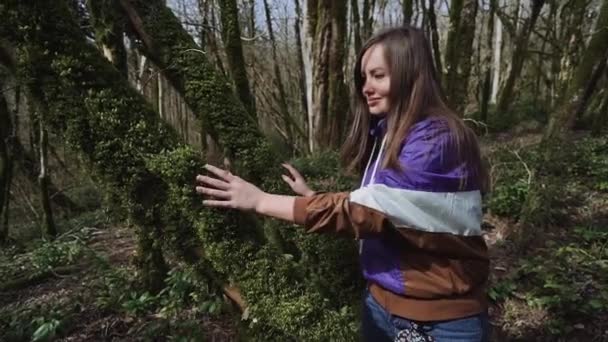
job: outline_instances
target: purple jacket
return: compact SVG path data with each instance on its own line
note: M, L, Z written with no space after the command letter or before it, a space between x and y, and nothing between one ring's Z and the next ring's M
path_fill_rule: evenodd
M375 142L360 188L350 193L321 194L310 197L296 199L295 210L296 222L303 224L309 232L333 231L360 239L362 274L368 282L370 291L377 301L393 314L414 320L427 321L453 319L473 315L486 310L485 289L489 265L486 246L481 233L481 196L477 174L467 165L459 161L448 125L440 117L428 117L413 125L404 141L399 158L403 170L382 169L380 165L385 147L385 120L381 120L371 132Z

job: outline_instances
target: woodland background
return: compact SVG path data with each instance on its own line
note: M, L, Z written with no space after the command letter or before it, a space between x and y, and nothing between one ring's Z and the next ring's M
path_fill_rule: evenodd
M484 200L484 231L493 261L489 292L494 341L608 341L608 4L608 0L172 0L0 0L0 341L174 340L178 341L221 340L356 340L362 287L353 240L305 234L295 226L249 214L203 208L194 191L194 177L206 163L224 166L269 192L290 193L281 179L281 162L291 161L317 191L346 191L356 187L356 179L340 171L336 154L349 126L355 52L375 30L407 23L425 30L449 102L479 134L493 189Z

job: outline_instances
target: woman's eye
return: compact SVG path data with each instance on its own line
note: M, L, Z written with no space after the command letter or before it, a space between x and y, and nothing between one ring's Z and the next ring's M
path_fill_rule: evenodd
M374 76L376 79L380 79L384 78L385 75L383 74L377 74Z

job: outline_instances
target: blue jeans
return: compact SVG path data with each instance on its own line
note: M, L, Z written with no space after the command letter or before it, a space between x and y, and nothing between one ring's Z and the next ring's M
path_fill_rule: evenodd
M416 322L390 314L378 303L367 290L364 297L362 323L361 327L363 340L372 342L390 341L394 341L399 331L410 328L412 328L412 324L417 325L419 330L432 337L437 342L484 342L488 341L488 315L484 313L464 318L444 321L424 322Z

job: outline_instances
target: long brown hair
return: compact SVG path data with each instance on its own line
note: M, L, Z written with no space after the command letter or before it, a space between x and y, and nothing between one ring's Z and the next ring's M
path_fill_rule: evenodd
M443 118L452 133L453 141L457 149L459 160L467 164L469 169L477 174L482 189L486 183L484 169L481 163L478 143L475 133L466 126L463 120L447 106L433 62L430 46L424 34L420 29L404 26L380 31L369 39L358 54L354 70L354 101L353 106L354 120L341 152L342 162L348 173L362 172L371 151L372 140L369 133L372 116L363 93L364 79L361 73L362 58L366 51L377 44L384 46L384 52L390 75L389 111L386 115L387 125L387 145L381 167L401 170L399 156L404 139L413 125L428 116L437 116Z

